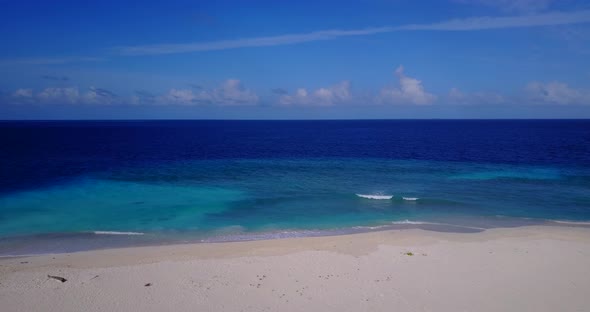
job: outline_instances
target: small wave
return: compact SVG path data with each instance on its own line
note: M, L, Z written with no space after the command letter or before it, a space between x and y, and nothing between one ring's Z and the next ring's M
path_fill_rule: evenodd
M390 223L395 224L410 224L414 225L427 224L436 224L445 225L440 223L427 222L421 221L416 221L404 220L402 221L394 221Z
M25 257L31 257L38 256L41 254L9 254L5 255L0 255L0 259L18 258Z
M389 225L380 225L378 226L356 226L352 227L352 229L357 230L373 230L386 229L392 227Z
M130 232L112 231L94 231L92 232L96 235L143 235L146 233L138 232Z
M556 220L550 220L550 222L561 224L576 225L590 225L590 222L586 221L574 221Z
M404 220L402 221L395 221L391 222L392 224L403 225L403 224L410 225L426 225L443 226L459 228L471 229L480 230L486 230L486 228L474 226L462 225L458 224L442 223L435 222L417 221Z
M359 197L368 199L383 200L389 200L393 198L393 195L379 195L361 194L355 194Z
M420 198L414 197L403 197L402 196L403 200L410 201L416 201Z

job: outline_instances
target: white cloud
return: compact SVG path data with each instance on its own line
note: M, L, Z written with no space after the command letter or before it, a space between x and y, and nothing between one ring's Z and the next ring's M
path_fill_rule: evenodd
M420 80L406 76L404 72L404 68L401 64L395 71L395 75L399 78L399 88L395 87L386 87L382 89L376 100L378 103L391 104L405 104L409 103L419 105L424 105L433 103L436 99L436 96L430 93L426 92Z
M558 104L590 105L590 90L572 88L565 83L556 81L546 83L537 81L531 82L520 93L506 96L492 92L463 92L457 88L453 88L445 95L438 96L426 91L421 81L405 74L404 67L400 65L394 72L400 85L382 88L378 94L353 95L350 81L343 81L334 85L311 90L300 88L291 94L284 90L273 95L278 104L286 106L331 106L341 104L401 104L428 105L440 100L443 104L476 105L494 105L498 104L525 105L544 103L549 104ZM50 87L36 92L29 88L21 88L11 93L3 93L3 101L16 104L21 103L106 105L110 104L157 105L216 105L220 106L239 105L256 105L260 100L255 92L244 87L240 80L228 79L215 88L185 89L174 88L163 94L159 95L137 90L134 95L121 97L106 89L91 87L82 93L77 87Z
M42 102L63 103L77 103L80 99L78 88L73 88L47 88L37 94L36 98Z
M213 91L215 101L217 104L226 105L248 105L257 104L259 97L252 91L244 87L240 80L234 79L229 79L224 82L221 87Z
M48 87L35 94L32 89L17 89L12 95L12 99L17 102L26 101L30 103L53 104L112 104L120 102L118 97L111 92L105 89L90 87L86 93L81 93L77 87Z
M13 97L18 98L32 98L33 96L33 91L32 89L28 89L20 88L22 89L18 89L13 93Z
M194 105L204 104L227 105L252 105L257 103L259 99L255 92L244 87L240 80L234 79L228 79L221 84L218 88L210 89L201 89L195 92L193 89L172 89L166 94L157 98L157 102L160 104L171 104Z
M117 47L112 49L118 55L152 55L185 53L243 48L287 45L318 41L333 40L341 37L364 36L401 31L423 30L436 31L469 31L489 29L531 27L585 23L590 22L590 10L583 10L574 12L551 12L540 14L504 17L477 17L451 20L427 24L413 24L394 27L390 26L375 28L368 28L352 30L324 30L307 33L279 35L275 36L245 38L230 40L173 44L161 44ZM509 3L508 0L502 2Z
M164 54L183 53L204 51L223 50L238 48L272 46L295 44L313 41L332 40L340 37L370 35L380 33L393 31L393 27L384 27L380 28L370 28L355 30L324 30L301 34L292 34L264 37L243 38L241 39L191 43L179 44L162 44L138 46L132 46L113 48L118 54L127 55L151 55Z
M199 96L193 93L193 91L189 89L170 89L168 93L164 95L157 98L157 102L160 104L171 104L192 105L197 104L196 100Z
M535 81L528 84L525 89L530 100L536 103L570 104L590 104L590 92L574 89L564 83L556 81L545 83Z
M426 24L415 24L398 27L395 30L419 30L442 31L469 31L490 29L513 28L548 26L573 24L590 22L590 11L588 10L573 12L552 12L540 14L518 16L502 17L477 17L462 19L455 19L438 23Z
M120 100L116 95L109 91L105 89L93 87L90 87L88 90L79 100L84 103L91 104L113 104Z
M192 89L171 89L165 94L158 96L145 91L136 91L134 95L126 97L120 97L108 90L103 88L91 87L85 92L80 92L77 87L52 87L46 88L37 93L30 89L18 89L7 98L17 103L22 102L56 104L98 104L102 105L117 104L149 105L158 104L169 104L192 105L204 104L223 105L250 105L257 104L259 99L255 92L244 87L240 81L236 79L228 79L222 83L219 87L211 89L202 89L195 91Z
M466 96L466 95L457 88L452 88L449 92L449 98L459 101L463 100Z
M506 99L503 95L496 93L477 92L471 93L464 93L456 88L452 88L449 92L447 96L448 100L448 104L474 105L489 104L499 104L506 103Z
M106 89L91 87L84 93L81 93L77 87L65 87L61 88L57 87L51 87L43 90L36 95L36 99L40 102L44 103L65 104L115 104L118 99L116 95Z
M553 0L454 0L456 2L464 4L481 5L498 8L504 11L508 11L510 12L514 11L519 12L533 12L548 9Z
M352 99L351 84L349 81L344 81L332 86L324 88L320 88L312 92L308 92L305 88L299 88L294 95L290 95L286 94L281 96L279 99L279 103L283 105L309 105L328 106L336 104L347 103Z

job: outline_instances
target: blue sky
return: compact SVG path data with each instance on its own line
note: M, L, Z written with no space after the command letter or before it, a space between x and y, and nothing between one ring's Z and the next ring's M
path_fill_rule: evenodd
M242 118L246 119L337 118L590 118L590 2L570 0L464 0L412 1L390 0L346 1L127 1L102 1L89 4L78 1L0 1L0 119Z

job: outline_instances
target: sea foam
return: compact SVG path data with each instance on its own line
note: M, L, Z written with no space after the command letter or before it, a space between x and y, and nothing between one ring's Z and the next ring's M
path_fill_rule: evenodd
M459 228L471 229L478 230L486 230L486 228L481 227L464 225L447 223L432 222L424 221L415 221L407 220L408 219L400 221L395 221L391 222L391 224L398 225L428 225L441 226L445 226Z
M446 224L438 223L429 222L421 221L413 221L409 220L405 219L407 220L397 221L392 221L391 224L410 224L414 225L429 224L440 225L444 225Z
M131 232L113 231L93 231L94 234L99 235L143 235L146 233L138 232Z
M393 195L379 195L361 194L355 194L359 197L368 199L383 200L389 200L393 198Z

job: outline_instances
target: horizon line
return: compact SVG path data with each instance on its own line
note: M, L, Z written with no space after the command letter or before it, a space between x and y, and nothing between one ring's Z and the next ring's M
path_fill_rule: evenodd
M308 119L297 118L287 119L253 119L237 118L233 119L207 118L168 118L116 119L0 119L0 123L13 122L69 122L84 121L97 122L126 121L136 122L139 121L419 121L438 120L445 121L478 120L516 120L547 120L586 120L590 121L590 117L585 117L583 118L330 118Z

